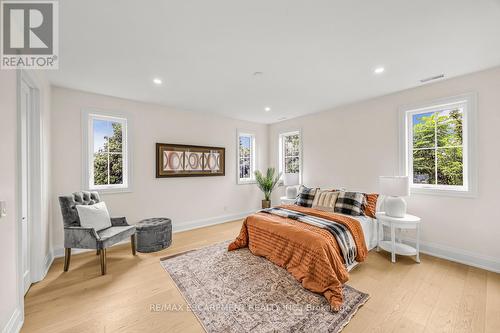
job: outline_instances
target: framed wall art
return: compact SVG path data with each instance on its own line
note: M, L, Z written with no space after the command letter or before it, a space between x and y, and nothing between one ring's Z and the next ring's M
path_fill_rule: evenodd
M175 177L210 176L225 176L225 148L175 144L156 143L156 178Z

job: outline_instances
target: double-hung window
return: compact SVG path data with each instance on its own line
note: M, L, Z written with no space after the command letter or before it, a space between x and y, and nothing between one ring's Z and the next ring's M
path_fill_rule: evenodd
M240 184L251 183L255 182L255 178L254 174L255 170L255 135L250 133L242 132L238 131L237 138L237 143L238 147L237 154L238 176L238 183Z
M281 133L279 136L279 172L283 174L288 173L299 174L299 178L302 172L301 145L301 136L300 131L290 131L292 132Z
M86 146L84 159L85 163L84 170L84 187L90 190L107 191L119 191L130 190L130 176L129 137L129 121L126 116L113 114L105 112L84 111L83 115L84 133L84 138Z
M475 100L474 95L466 95L433 102L415 107L406 108L402 110L402 117L404 131L403 144L404 149L403 160L404 172L409 175L411 187L413 192L440 194L465 195L474 195L476 183L474 149Z

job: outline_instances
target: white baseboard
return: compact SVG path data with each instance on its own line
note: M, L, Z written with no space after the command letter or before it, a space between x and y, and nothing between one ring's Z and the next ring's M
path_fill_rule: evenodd
M247 216L256 212L256 210L251 210L253 211L249 211L241 213L226 215L213 218L204 219L186 222L181 224L173 224L173 233L181 232L209 226L220 224L237 220L247 217Z
M23 324L23 318L22 313L18 307L17 306L4 328L2 329L2 333L16 333L20 332L21 329Z
M49 250L49 252L46 256L44 260L43 266L41 270L42 275L40 276L38 281L40 281L44 279L48 272L54 260L53 250Z
M186 223L176 224L174 222L172 232L175 233L180 232L211 226L241 219L255 212L254 210L241 213L226 215L213 218L204 219L192 221L184 222ZM53 252L53 258L57 258L64 257L64 247L58 247ZM82 253L96 250L82 249L72 249L72 254ZM125 240L114 245L119 245L129 243L129 240Z
M482 255L468 251L447 246L424 241L420 241L420 252L436 257L483 269L494 272L500 273L500 260L494 257ZM414 246L415 244L415 239L403 237L403 240Z

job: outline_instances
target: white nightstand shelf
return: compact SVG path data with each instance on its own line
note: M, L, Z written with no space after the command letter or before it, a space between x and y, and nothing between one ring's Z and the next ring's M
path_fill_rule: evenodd
M388 216L383 212L375 213L378 221L377 240L378 248L377 246L377 251L381 248L386 251L391 252L391 260L394 264L396 260L396 254L408 256L416 256L416 261L420 264L419 251L420 223L421 218L408 214L402 218L396 218ZM412 229L416 230L416 242L415 247L409 245L402 242L400 237L397 237L396 233L396 229ZM391 231L391 240L384 240L383 226L389 227ZM380 239L380 234L382 234L382 239Z
M396 242L395 245L395 254L408 256L412 256L417 254L416 248L406 244ZM386 251L391 252L392 252L392 241L380 241L379 243L379 247Z

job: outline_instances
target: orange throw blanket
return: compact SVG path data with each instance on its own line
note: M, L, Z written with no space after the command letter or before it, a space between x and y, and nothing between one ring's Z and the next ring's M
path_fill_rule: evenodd
M324 295L330 304L333 311L338 311L343 303L342 287L349 277L340 249L334 236L327 230L295 220L265 213L257 213L246 217L239 235L228 247L229 252L246 246L255 255L265 257L273 263L286 269L301 283L303 287L313 292L320 293ZM280 207L337 222L347 227L353 236L357 249L356 261L361 262L365 260L368 252L360 223L356 220L347 216L294 205L284 205Z

